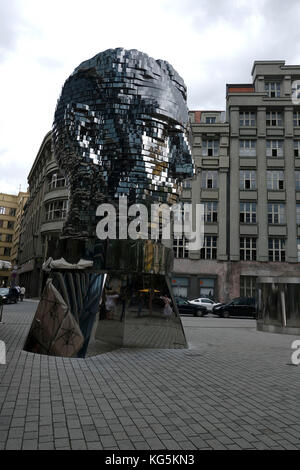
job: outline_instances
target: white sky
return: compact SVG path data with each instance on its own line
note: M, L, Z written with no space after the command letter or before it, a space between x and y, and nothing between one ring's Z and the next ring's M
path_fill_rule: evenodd
M225 109L225 93L226 83L250 83L253 60L285 59L287 64L300 64L300 0L193 0L4 0L0 0L0 107L0 192L16 193L27 188L27 176L45 135L51 128L55 108L63 83L74 69L83 61L106 49L120 47L139 50L157 59L168 60L183 78L188 88L188 109Z

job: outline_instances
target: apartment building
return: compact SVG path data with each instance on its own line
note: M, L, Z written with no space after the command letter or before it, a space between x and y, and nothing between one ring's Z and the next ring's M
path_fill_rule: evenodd
M226 286L221 280L227 277L228 243L228 219L229 215L228 192L229 170L229 126L226 120L226 113L222 111L190 111L191 146L195 165L196 177L192 180L186 180L181 198L183 202L202 203L204 207L205 231L203 248L198 251L188 252L188 240L184 238L178 240L174 238L173 246L175 258L174 267L174 275L172 279L173 290L175 294L190 298L201 296L209 296L215 298L227 296Z
M24 208L24 213L21 224L19 250L18 255L18 268L19 284L24 285L28 294L32 297L39 297L41 293L43 274L41 268L44 260L48 242L53 239L57 239L62 227L66 213L68 202L68 193L65 179L61 174L52 153L51 146L51 132L48 132L41 145L32 167L28 176L29 192L29 197Z
M18 263L18 257L19 241L21 225L21 222L24 210L24 207L29 197L29 193L27 192L22 192L20 191L17 197L16 220L15 218L14 232L12 240L11 259L11 261L13 269Z
M16 215L18 204L18 196L8 194L0 193L0 260L7 261L12 264L12 255L13 239L16 221ZM9 269L0 269L0 286L6 286L10 284L11 270Z
M226 121L221 129L218 120L218 113L191 111L191 128L193 143L193 152L197 169L197 181L192 183L192 200L202 201L206 206L205 242L198 261L199 254L179 252L174 245L176 259L175 268L177 278L173 284L180 290L180 283L186 286L182 290L189 298L201 295L210 295L221 301L234 297L255 295L257 276L267 276L282 275L287 272L300 276L300 103L297 96L300 85L300 66L289 66L283 61L255 61L252 70L252 84L228 84L226 88ZM213 292L206 287L209 277ZM213 206L208 204L209 200L216 202ZM205 184L215 187L208 190Z

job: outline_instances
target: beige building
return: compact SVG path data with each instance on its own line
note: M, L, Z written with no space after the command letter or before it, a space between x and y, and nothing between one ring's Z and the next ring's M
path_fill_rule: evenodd
M13 269L18 263L18 258L19 240L20 236L21 222L24 210L24 207L29 197L29 193L27 192L19 192L17 199L16 217L13 237L11 253L11 261Z
M0 260L7 261L12 263L12 256L13 240L16 222L16 214L18 206L18 196L8 194L0 193ZM7 286L10 282L11 270L7 269L2 269L0 272L0 286Z

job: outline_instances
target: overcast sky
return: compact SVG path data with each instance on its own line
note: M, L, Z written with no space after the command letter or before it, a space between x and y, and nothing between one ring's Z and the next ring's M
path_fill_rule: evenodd
M188 109L225 109L225 83L250 83L253 60L285 60L287 64L300 64L300 0L207 0L0 0L0 104L1 108L0 135L0 192L18 193L19 188L26 190L28 173L46 133L51 129L56 103L65 80L79 63L106 49L120 47L139 50L157 59L164 59L171 63L185 81L188 91Z

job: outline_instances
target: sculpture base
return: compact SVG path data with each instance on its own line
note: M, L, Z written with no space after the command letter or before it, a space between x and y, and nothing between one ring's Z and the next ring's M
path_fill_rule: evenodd
M153 348L187 348L187 343L179 314L172 295L170 283L167 276L155 274L125 274L115 273L107 276L105 281L100 309L99 319L94 328L94 336L88 348L87 355L94 354L98 351L102 352L104 347Z

